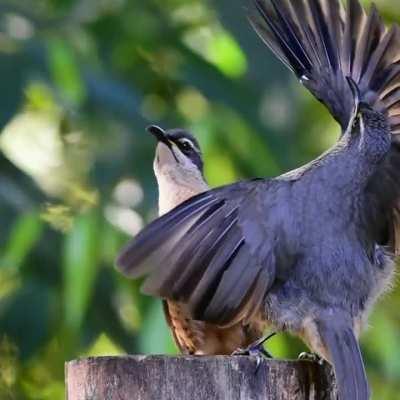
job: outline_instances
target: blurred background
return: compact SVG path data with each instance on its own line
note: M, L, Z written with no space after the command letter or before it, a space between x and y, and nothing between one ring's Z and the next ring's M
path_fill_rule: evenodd
M308 161L326 149L337 137L338 127L324 110L271 55L252 31L246 19L243 1L212 0L0 0L0 399L64 399L64 361L79 357L131 353L177 353L164 320L160 301L139 295L139 282L127 281L115 271L114 261L119 249L157 214L157 190L152 168L155 144L144 128L152 122L167 128L186 127L196 134L204 150L207 180L214 186L249 177L275 176ZM376 399L400 399L400 287L382 300L372 315L370 328L363 338L363 348ZM304 349L300 343L285 335L280 335L268 343L269 350L277 357L295 357ZM378 5L388 21L400 20L399 0L379 0Z

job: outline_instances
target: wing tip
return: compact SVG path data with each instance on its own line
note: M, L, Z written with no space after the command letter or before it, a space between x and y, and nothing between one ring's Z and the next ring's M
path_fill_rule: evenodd
M130 267L132 264L132 262L130 262L130 252L128 247L127 247L120 252L115 260L114 265L117 270L127 277L131 277L130 272Z
M136 278L140 277L146 273L143 269L143 262L147 259L150 254L146 254L138 248L137 240L134 239L126 245L118 255L114 263L116 269L125 276L129 278Z

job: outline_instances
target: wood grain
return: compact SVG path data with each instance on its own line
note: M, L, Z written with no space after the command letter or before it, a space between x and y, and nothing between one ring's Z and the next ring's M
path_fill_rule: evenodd
M262 360L257 369L257 359L253 357L201 357L133 356L105 357L83 359L66 363L66 400L228 400L336 400L335 386L330 367L306 361L288 361Z

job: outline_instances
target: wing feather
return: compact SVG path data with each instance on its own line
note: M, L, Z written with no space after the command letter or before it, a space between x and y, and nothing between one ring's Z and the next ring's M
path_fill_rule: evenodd
M276 272L274 248L263 245L269 220L276 213L268 212L269 198L274 205L280 202L273 202L276 182L257 180L224 187L193 198L151 224L127 247L118 261L118 267L128 276L147 276L142 289L145 293L159 296L166 299L186 303L194 319L212 322L222 326L228 326L243 319L248 320L258 309L263 298L274 281ZM148 253L144 254L143 246Z

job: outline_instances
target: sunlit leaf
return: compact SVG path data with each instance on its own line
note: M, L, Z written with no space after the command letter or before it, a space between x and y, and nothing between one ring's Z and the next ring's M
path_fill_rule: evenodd
M91 357L98 356L116 356L124 354L124 351L105 334L103 332L96 340L90 348L86 351L86 355Z
M61 231L62 232L68 232L72 228L73 224L73 217L71 208L67 206L63 205L57 205L47 204L41 214L41 218L46 222L50 224L53 228Z
M4 393L15 385L17 379L18 371L18 348L6 337L0 336L0 399L3 391Z
M226 32L223 31L216 35L211 42L209 48L210 56L218 68L227 75L233 77L240 77L247 71L247 62L246 57L233 37Z
M62 96L71 103L78 105L85 99L86 91L82 81L75 56L70 46L65 40L53 37L48 44L48 52L50 70L51 70L54 81L61 91Z

